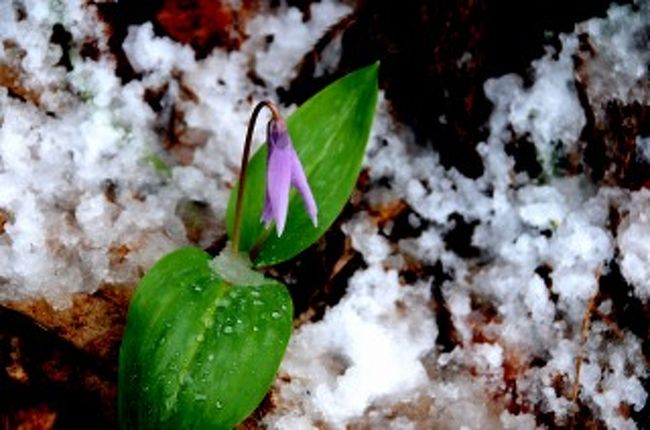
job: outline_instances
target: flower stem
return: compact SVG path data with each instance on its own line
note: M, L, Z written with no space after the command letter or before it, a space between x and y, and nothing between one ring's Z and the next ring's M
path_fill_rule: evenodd
M260 235L255 243L250 250L249 255L250 260L252 261L256 259L264 243L268 237L272 230L271 228L265 228Z
M281 118L278 108L274 103L268 100L263 100L257 104L254 108L249 121L244 146L239 177L239 185L236 203L232 242L232 249L238 254L241 234L241 227L244 193L245 188L250 151L252 144L252 137L256 121L259 114L264 107L268 108L271 111L273 118L277 120Z

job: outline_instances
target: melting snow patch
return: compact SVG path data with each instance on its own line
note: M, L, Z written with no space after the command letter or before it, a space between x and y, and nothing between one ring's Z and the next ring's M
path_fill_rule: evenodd
M637 84L648 79L648 52L634 43L650 14L647 2L637 8L612 6L607 17L580 24L576 33L561 36L562 49L535 61L533 86L525 88L521 78L511 74L485 82L485 93L493 105L487 140L477 144L486 172L475 181L442 166L432 149L416 145L412 132L392 119L382 101L365 161L370 184L365 203L372 209L398 200L408 207L413 236L393 243L367 212L357 213L343 228L368 266L351 277L345 296L318 321L300 326L291 341L276 388L276 407L264 419L273 428L312 428L318 424L340 429L356 423L381 428L536 428L535 413L544 413L561 426L575 410L574 394L606 427L624 429L637 427L625 410L640 411L648 400L642 381L649 376L639 338L626 327L611 327L608 316L618 310L612 298L591 309L610 264L617 263L635 299L646 305L650 297L650 192L599 187L584 176L569 176L557 161L581 150L580 136L587 119L575 92L573 56L578 46L578 32L587 32L600 55L586 65L594 79L587 91L606 99L647 101ZM246 29L250 37L236 53L217 49L198 62L188 48L154 34L151 24L130 27L123 49L141 77L123 85L116 75L114 58L108 54L106 30L88 2L26 1L0 2L0 63L15 72L26 96L20 101L0 87L0 216L4 227L0 239L0 299L44 297L63 307L73 292L93 291L105 282L133 284L161 255L192 240L206 247L223 234L226 201L240 155L242 137L253 100L277 98L276 89L289 85L303 57L328 29L352 11L338 0L313 3L310 20L304 21L297 9L284 6L254 18ZM531 139L544 171L538 179L514 172L514 161L505 150L513 134ZM58 65L63 51L50 42L53 24L62 23L76 41L97 40L99 60L83 59L73 46L70 53L71 71ZM183 216L187 204L205 209L214 224L198 238L189 239ZM449 242L449 232L462 220L473 227L465 245L476 250L476 256L460 256ZM164 151L165 128L176 119L182 152ZM341 42L335 40L317 71L330 70L339 60ZM160 107L155 111L144 99L148 92L160 93ZM638 152L647 159L647 137L638 137ZM610 223L610 208L621 214L620 225ZM417 280L404 281L401 272L418 272ZM265 85L256 85L247 77L253 72ZM579 382L575 364L581 358Z
M626 329L614 340L606 318L598 320L592 307L610 263L619 260L623 276L632 285L637 298L647 301L649 292L650 236L650 195L647 190L634 192L616 188L598 187L585 176L569 176L558 167L558 160L581 151L580 135L587 121L575 90L573 56L578 46L577 34L562 35L562 49L534 62L534 83L525 89L520 77L509 75L486 82L485 92L493 104L489 138L478 146L486 170L483 177L470 181L456 171L443 169L436 154L415 144L411 132L393 122L382 102L365 162L371 186L365 197L371 208L400 200L408 204L418 235L392 244L367 213L359 213L343 228L370 267L353 276L346 296L318 322L302 326L291 344L283 369L291 381L277 384L278 407L267 419L276 429L292 420L305 428L321 423L340 429L351 423L387 428L398 422L407 427L412 421L429 428L538 428L537 412L546 412L557 425L566 425L577 408L574 392L589 411L610 428L637 428L633 420L620 413L626 405L639 412L648 399L641 381L648 376L639 338ZM605 20L595 19L579 26L605 48L614 69L637 78L648 71L638 67L626 72L627 65L647 64L646 53L628 43L646 12L633 13L630 8L613 7ZM422 304L431 288L423 281L437 283L455 333L439 326L439 334L450 338L454 349L444 353L421 339L407 348L402 326L383 314L395 316L394 294L409 291L421 301L403 300L409 327L435 326ZM513 174L514 160L504 151L513 133L531 138L544 171L539 179ZM445 239L455 217L478 221L469 240L480 254L474 258L462 258L449 247ZM408 270L408 264L439 268L445 278L427 278L397 289L393 270ZM624 214L617 231L611 231L610 210L614 207ZM616 94L633 94L634 79L622 79ZM613 311L611 300L601 302L597 310L604 316ZM394 280L380 282L384 299L379 299L378 275ZM398 369L399 362L410 363L410 374ZM374 373L383 370L385 381L374 381ZM583 362L579 382L575 365ZM606 38L613 30L619 43ZM594 322L585 327L585 318Z
M143 77L122 85L115 72L116 64L108 49L108 31L99 19L94 6L81 2L14 1L0 3L0 63L16 74L18 84L24 89L27 101L19 101L0 88L0 214L8 220L1 238L0 299L45 297L57 306L67 306L71 293L96 290L103 282L133 284L162 255L189 242L183 218L185 205L196 204L217 220L195 241L206 247L221 235L228 193L237 167L244 132L253 101L263 98L276 98L275 87L288 84L296 65L328 28L351 11L349 7L333 0L312 5L312 19L303 22L297 9L282 6L269 15L258 15L247 28L250 37L239 52L228 53L218 48L206 59L198 62L190 48L154 34L151 23L130 27L123 47L131 64ZM58 22L74 38L68 53L72 67L69 71L59 65L63 51L51 42L52 28ZM159 131L173 123L175 119L183 152L169 153L163 150L165 134ZM94 40L101 55L97 61L82 58L79 50L85 40ZM146 92L160 93L160 111L154 112L145 99ZM272 92L248 80L251 64ZM275 38L263 54L258 45L270 30Z
M650 190L645 189L634 194L629 205L629 215L619 229L619 235L618 242L621 253L621 270L628 282L634 286L637 295L645 301L650 300L650 194Z
M281 371L290 375L292 381L280 388L279 396L286 399L294 407L290 410L274 412L280 416L269 418L269 423L278 429L286 422L282 414L307 414L314 419L320 418L337 427L343 428L350 419L362 416L366 409L392 395L401 397L428 383L427 374L421 360L426 352L432 349L436 331L431 312L427 305L429 291L421 286L401 286L395 271L387 271L376 265L357 273L351 280L346 297L326 314L322 321L304 326L295 333ZM299 399L294 398L295 393L302 393Z

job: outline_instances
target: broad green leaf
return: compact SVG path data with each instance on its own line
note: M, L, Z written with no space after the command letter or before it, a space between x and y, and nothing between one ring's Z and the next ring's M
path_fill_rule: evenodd
M254 260L256 266L267 266L290 259L318 240L331 225L344 207L355 185L369 136L377 101L377 86L378 64L373 64L341 78L311 98L295 111L287 120L289 132L308 179L318 207L318 227L314 228L303 207L302 201L295 191L291 191L286 227L282 236L278 238L274 231L265 230L260 220L264 198L266 166L266 144L250 160L244 200L240 250L247 252L260 242L259 252ZM232 235L237 187L231 194L228 210L228 233Z
M234 286L223 280L215 270L209 255L196 248L183 248L164 257L145 275L136 291L129 310L126 330L120 352L119 391L119 412L121 429L132 429L230 429L249 415L261 401L271 385L285 351L292 328L292 301L285 286L269 279L252 277L254 285Z

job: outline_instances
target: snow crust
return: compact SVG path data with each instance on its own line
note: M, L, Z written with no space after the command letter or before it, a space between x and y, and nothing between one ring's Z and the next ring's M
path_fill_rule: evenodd
M650 190L646 189L632 195L629 207L630 212L623 225L619 226L619 245L621 253L621 270L626 279L634 286L636 294L645 301L650 300L650 264L650 242L647 238L650 231Z
M479 180L469 180L456 171L443 169L434 151L415 145L411 132L390 118L387 104L381 103L366 161L371 187L364 198L374 210L401 199L413 212L408 216L412 226L421 230L417 236L392 243L366 212L358 213L343 227L369 266L352 277L347 295L319 321L302 326L295 334L281 371L288 376L276 385L276 410L266 419L271 428L312 428L321 424L338 429L360 422L372 428L529 429L546 427L536 418L541 413L551 414L556 425L568 425L577 407L572 396L577 383L579 400L609 429L637 429L635 421L621 412L624 406L639 412L649 399L641 381L649 375L639 338L627 330L613 330L606 317L613 312L611 302L604 302L586 332L582 323L599 291L599 281L615 261L637 297L647 303L650 260L650 195L647 190L634 191L597 186L584 175L569 175L557 166L557 160L581 151L580 135L586 119L575 88L573 55L578 48L577 32L587 32L606 57L612 72L626 75L607 84L611 89L599 88L603 96L629 101L638 96L638 83L648 79L646 52L630 42L650 15L646 6L637 14L625 7L612 7L606 19L593 19L577 26L576 33L561 36L562 48L533 62L534 83L526 89L520 76L508 75L485 82L485 92L493 104L488 141L478 144L486 172ZM382 304L386 313L398 302L405 304L408 323L414 327L437 327L435 312L422 313L421 302L394 297L389 286L380 298L371 293L359 298L359 282L370 272L389 277L413 264L428 266L441 265L448 278L440 287L460 342L449 352L422 341L420 350L406 349L394 337L399 325L395 317L377 320L374 311L361 320L358 305L373 310ZM393 359L410 363L411 377L385 363L385 383L402 377L400 393L373 381L361 384L358 366L366 352L373 352L376 362L366 364L369 372L385 360L377 334L394 344ZM514 172L514 160L504 151L513 133L531 138L543 171L540 179ZM477 258L462 258L447 246L445 236L454 227L453 216L461 216L467 223L476 222L470 244L480 251ZM436 279L427 278L411 283L400 280L402 295L429 294ZM611 207L626 215L616 230L612 230L609 217ZM370 334L363 328L370 322L377 325ZM575 370L578 358L582 363L579 380ZM340 358L332 370L331 355ZM342 336L349 337L346 344L337 343Z
M130 28L123 47L131 64L143 78L122 85L115 73L115 62L107 47L106 31L93 6L80 2L13 1L1 3L0 60L18 75L20 85L38 95L31 103L12 97L4 87L0 90L0 210L8 220L0 240L0 300L43 296L57 306L67 306L71 293L96 290L102 283L134 284L161 255L189 242L181 214L185 206L196 203L207 206L213 224L197 242L205 247L223 234L227 197L238 166L244 130L254 102L264 98L276 99L275 88L287 84L295 73L294 68L327 29L352 10L338 1L312 4L312 20L303 23L298 9L283 7L255 17L248 25L249 38L240 51L228 53L218 49L204 60L196 61L191 48L154 35L151 22ZM163 149L164 137L159 130L167 125L174 114L182 119L182 152L171 154ZM53 25L59 23L72 34L71 71L59 65L62 49L50 41ZM101 53L98 61L80 57L80 41L95 40ZM154 112L143 96L147 90L161 93L162 112ZM260 77L265 86L256 85L247 78L251 71ZM276 40L265 48L259 44L271 33ZM262 141L262 131L258 131L257 142Z
M395 270L384 270L380 265L372 265L368 269L356 273L350 282L346 296L339 305L331 309L321 322L307 325L293 338L282 371L291 375L292 382L286 389L294 402L299 402L299 409L290 403L288 410L281 406L269 421L273 427L281 428L290 420L301 418L307 429L312 426L302 415L322 418L331 425L342 427L351 419L362 415L368 406L384 397L398 395L402 398L410 392L426 385L427 373L420 359L433 347L436 331L428 305L427 288L402 288Z
M369 212L356 213L342 228L367 264L350 279L346 294L320 321L304 323L294 334L273 393L275 407L263 419L265 426L280 429L368 427L372 428L531 429L545 425L536 418L543 414L557 425L567 424L576 407L571 394L579 378L578 400L609 429L635 429L637 423L623 410L640 411L648 397L642 381L649 376L639 337L627 329L613 328L606 318L616 310L610 300L601 304L585 336L582 322L599 290L599 281L616 262L635 299L647 304L650 294L650 191L600 187L586 177L562 171L556 160L581 151L580 133L587 120L576 95L572 57L578 46L578 32L588 33L599 55L586 66L593 76L588 92L625 101L645 100L638 82L648 81L648 54L634 39L650 19L650 7L644 2L635 13L630 7L611 7L607 17L579 24L575 32L561 37L562 49L535 60L533 86L525 87L520 76L508 75L485 82L485 93L494 106L489 122L489 137L478 145L486 173L475 181L442 166L432 149L416 145L411 131L391 118L388 103L381 101L365 163L371 186L364 198L372 210L400 200L409 208L408 223L418 234L393 242ZM329 28L352 11L345 3L331 0L313 4L310 21L286 5L259 14L248 23L249 37L239 51L216 50L198 62L189 48L155 35L150 22L130 28L123 48L140 78L122 85L108 50L105 31L92 6L84 2L0 1L0 64L16 71L20 86L30 90L23 99L0 87L0 216L5 220L0 245L0 300L42 297L61 307L69 303L70 293L95 291L102 283L134 284L161 255L191 241L206 246L223 235L226 200L237 169L243 134L253 102L263 98L277 99L277 88L288 87L302 58ZM514 160L504 150L513 133L530 137L544 172L538 179L514 171ZM476 257L462 257L451 248L445 237L462 221L475 224L470 245L478 250ZM73 35L70 72L60 65L61 49L50 42L53 24L60 23ZM212 222L199 238L190 238L183 210L198 203ZM432 290L438 289L455 331L454 347L446 350L435 342L444 333ZM341 40L334 40L315 72L319 74L337 67ZM162 130L176 116L181 130L173 151L166 148ZM101 54L97 61L80 57L78 41L94 39ZM161 94L159 112L144 100L147 91ZM411 282L401 275L414 268L425 274ZM610 208L621 214L619 226L610 225ZM431 267L440 267L445 276L431 274ZM579 377L575 373L578 357L583 363ZM265 85L252 83L250 71Z

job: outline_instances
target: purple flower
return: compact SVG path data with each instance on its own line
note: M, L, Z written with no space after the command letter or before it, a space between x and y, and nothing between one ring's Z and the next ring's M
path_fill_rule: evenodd
M286 125L282 119L273 119L268 123L267 134L268 153L267 160L266 193L262 220L267 226L275 220L277 234L280 236L284 230L288 207L290 186L294 186L302 197L306 211L315 226L317 226L317 207L300 161L292 144Z

